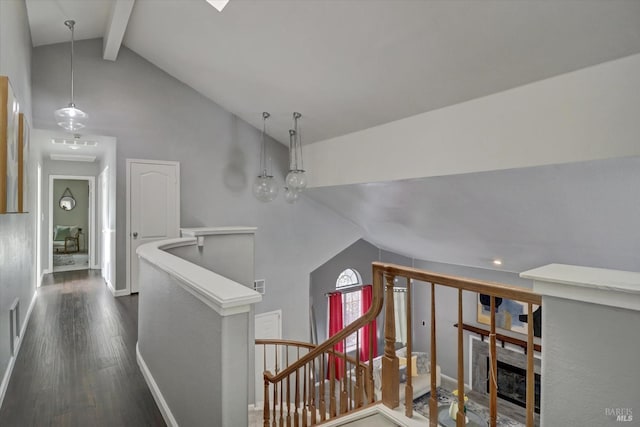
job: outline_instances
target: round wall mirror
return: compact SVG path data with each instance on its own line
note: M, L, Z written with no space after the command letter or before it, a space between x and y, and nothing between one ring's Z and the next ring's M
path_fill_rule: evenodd
M76 205L76 201L68 187L65 191L59 200L59 207L65 211L69 211L73 209Z

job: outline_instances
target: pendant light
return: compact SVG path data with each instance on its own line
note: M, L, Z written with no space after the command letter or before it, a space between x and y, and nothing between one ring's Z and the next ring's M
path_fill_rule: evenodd
M263 121L260 160L260 173L255 180L253 186L253 195L259 200L263 202L271 202L277 197L278 191L278 187L273 176L268 173L266 146L266 120L271 116L267 111L262 113Z
M289 203L295 203L298 198L299 192L292 189L287 186L285 188L285 200ZM290 140L289 144L290 162L290 170L291 168L291 162L292 164L291 157L292 149L295 143L295 139L296 131L290 128L289 132ZM287 180L289 177L287 175Z
M74 71L73 67L74 49L74 31L75 21L71 20L68 20L63 23L71 30L71 50L70 97L70 102L67 107L64 107L55 111L55 115L58 125L70 132L75 132L85 127L85 126L82 122L89 116L84 112L76 107L74 103Z
M302 156L301 139L301 130L298 124L298 120L303 116L299 113L294 111L293 115L294 121L294 129L290 130L289 164L290 168L285 181L287 190L297 193L301 193L307 186L307 179L304 168Z

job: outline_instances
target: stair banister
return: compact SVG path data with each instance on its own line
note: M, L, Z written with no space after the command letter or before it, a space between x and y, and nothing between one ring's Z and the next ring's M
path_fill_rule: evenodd
M375 319L381 311L383 303L383 294L382 283L380 279L376 279L374 274L372 304L369 310L361 317L353 322L321 344L316 347L298 360L276 374L265 373L264 378L272 383L278 382L290 375L298 369L328 351L332 351L334 345L343 340L361 328Z

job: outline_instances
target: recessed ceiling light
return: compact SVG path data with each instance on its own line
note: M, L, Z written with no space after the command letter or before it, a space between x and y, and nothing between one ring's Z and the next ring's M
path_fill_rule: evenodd
M230 0L206 0L207 2L220 12L222 11L229 1Z
M493 262L493 264L498 266L502 265L502 260L498 259L494 259Z

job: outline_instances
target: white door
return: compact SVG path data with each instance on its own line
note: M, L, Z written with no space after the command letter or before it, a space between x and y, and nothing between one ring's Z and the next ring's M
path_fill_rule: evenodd
M179 188L179 163L175 162L148 161L142 160L127 160L128 172L128 231L128 276L129 288L132 293L139 292L138 273L138 259L136 251L139 245L155 241L179 237L179 217L180 211Z
M274 346L266 346L266 356L263 345L255 345L255 396L256 408L263 408L264 398L264 380L263 373L266 369L275 375L275 355ZM281 310L274 311L255 315L255 339L282 339L282 314ZM278 357L278 363L281 370L284 367L282 361L283 352L279 352Z

